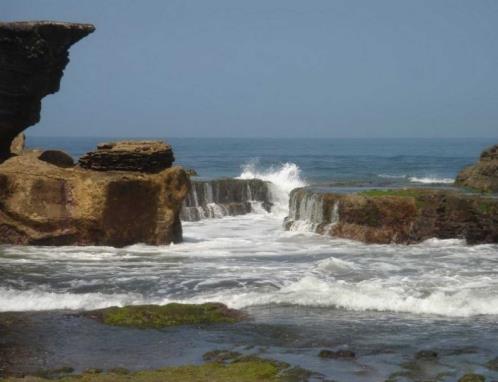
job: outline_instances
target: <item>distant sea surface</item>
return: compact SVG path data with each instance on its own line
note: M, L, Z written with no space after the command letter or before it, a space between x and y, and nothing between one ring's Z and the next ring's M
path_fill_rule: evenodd
M124 139L163 139L172 144L176 159L176 163L196 170L202 178L233 177L240 175L242 170L248 166L252 166L261 170L280 166L285 163L295 163L301 172L301 176L309 183L320 183L332 181L395 181L415 183L451 182L461 168L476 161L483 149L497 142L498 138L432 139L308 139L304 138L298 139L261 138L253 139L223 138L162 138L88 137L75 138L65 137L36 137L28 136L27 145L31 147L62 149L76 158L93 149L101 142Z

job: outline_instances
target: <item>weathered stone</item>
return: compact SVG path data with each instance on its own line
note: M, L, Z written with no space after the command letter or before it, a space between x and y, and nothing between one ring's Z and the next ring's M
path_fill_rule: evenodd
M0 166L0 243L12 244L79 245L103 245L122 246L138 243L144 243L156 245L182 241L182 233L179 215L182 202L189 189L189 180L183 169L176 166L155 174L148 174L132 172L100 172L87 170L76 167L64 168L50 164L39 159L39 152L33 151L7 159Z
M20 133L22 134L17 135L12 142L10 149L11 154L20 155L24 151L25 147L25 137L24 133Z
M321 358L336 359L352 359L356 358L356 354L353 351L349 350L341 350L335 351L324 349L319 352L319 357Z
M468 187L485 192L498 192L498 144L485 150L481 153L480 160L475 164L464 168L458 175L455 182L458 185Z
M69 47L95 30L94 25L41 21L19 22L0 23L0 159L4 159L10 155L11 144L15 137L25 129L39 121L40 117L41 99L45 96L58 91L63 71L68 62L68 51Z
M246 214L254 211L252 202L260 202L262 206L267 212L272 208L271 193L269 183L259 179L239 179L225 178L227 179L201 180L191 180L191 188L184 202L181 213L181 217L183 221L197 221L204 218L215 218L225 216L234 216Z
M97 150L88 153L79 159L79 164L82 168L100 171L136 171L153 173L158 172L170 167L174 160L173 152L171 146L161 141L122 141L118 142L103 143L97 146Z
M291 229L292 225L305 223L318 233L366 242L383 244L394 243L407 244L420 242L430 238L448 239L453 238L465 239L469 244L498 243L498 199L471 195L449 191L412 189L400 190L373 190L357 194L340 194L315 192L308 189L302 188L291 191L290 212L285 222L286 229Z
M68 154L63 151L57 150L44 150L38 158L43 161L59 167L65 168L74 167L74 161L72 157Z

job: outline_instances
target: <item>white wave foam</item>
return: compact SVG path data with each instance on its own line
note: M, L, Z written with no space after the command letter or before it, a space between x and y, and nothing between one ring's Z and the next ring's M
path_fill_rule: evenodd
M257 169L255 163L250 163L243 166L242 172L236 179L259 179L271 182L272 186L271 190L274 207L272 212L280 216L286 216L288 211L289 195L293 189L306 186L307 184L302 178L300 169L296 164L287 162L277 167L273 166L267 169L261 170Z
M409 181L413 183L432 184L450 184L454 183L454 179L450 178L446 178L428 177L408 177Z
M392 179L406 179L412 183L433 184L450 184L454 183L454 179L450 178L434 177L429 176L425 177L420 177L405 175L380 174L377 176L381 178Z
M39 290L17 290L5 288L0 288L0 312L31 311L56 310L62 309L73 310L86 310L99 309L111 306L119 306L149 303L137 294L119 294L85 293L80 294L70 293L62 293L50 292Z

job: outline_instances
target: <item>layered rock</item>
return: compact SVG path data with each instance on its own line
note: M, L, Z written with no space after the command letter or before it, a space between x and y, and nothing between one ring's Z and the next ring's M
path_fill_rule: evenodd
M498 145L495 145L487 149L482 152L479 161L475 164L464 168L457 176L455 183L462 186L468 187L485 192L498 192Z
M269 211L271 207L271 195L269 183L258 179L235 179L228 178L205 181L195 180L191 180L191 189L184 202L181 213L181 219L184 221L196 221L207 218L217 218L225 216L232 216L241 215L253 212L259 208Z
M107 171L111 170L122 171L138 171L152 173L158 172L170 167L174 160L173 152L171 146L161 141L121 141L117 142L105 143L98 145L97 150L88 153L81 157L78 164L83 168L99 171Z
M154 174L136 172L94 171L83 169L77 166L71 167L61 166L57 163L50 163L40 159L42 152L30 151L22 155L9 158L0 165L0 243L17 244L62 245L101 245L122 246L138 243L145 243L155 245L181 241L182 235L179 215L182 202L188 191L189 180L183 169L175 166Z
M41 99L47 95L58 91L63 71L69 61L68 50L73 44L94 31L94 26L89 24L82 24L39 21L35 22L22 22L0 23L0 160L9 156L11 144L15 137L25 129L40 120Z
M444 191L411 189L405 190L372 191L356 194L321 193L302 188L294 190L291 194L289 215L285 221L285 227L290 230L304 229L331 236L381 244L394 243L407 244L416 243L431 238L447 239L452 238L464 239L470 244L498 242L498 199L475 196L449 191Z

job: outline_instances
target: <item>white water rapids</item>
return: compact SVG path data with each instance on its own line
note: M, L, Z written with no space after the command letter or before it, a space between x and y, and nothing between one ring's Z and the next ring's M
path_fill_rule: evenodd
M18 311L64 309L92 309L115 305L151 303L220 301L234 308L273 304L288 304L360 311L368 310L461 317L480 315L498 315L498 245L468 246L457 240L432 240L416 245L372 245L320 236L309 232L285 232L282 227L282 218L287 215L289 190L306 185L295 164L286 164L279 168L263 171L247 166L240 175L241 179L258 178L273 182L272 193L276 207L271 214L264 211L241 216L184 223L184 243L170 246L153 246L137 245L120 249L108 247L38 247L0 246L0 311Z

